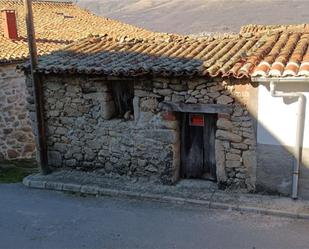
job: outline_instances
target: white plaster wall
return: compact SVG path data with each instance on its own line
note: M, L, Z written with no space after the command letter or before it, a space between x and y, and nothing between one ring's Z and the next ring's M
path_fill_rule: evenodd
M258 105L258 121L257 142L260 144L281 145L288 146L294 146L296 134L297 114L298 105L297 101L289 104L284 102L283 98L273 97L270 94L269 90L265 85L259 84ZM277 90L282 90L286 92L293 91L301 91L307 98L307 103L305 123L304 148L309 148L309 84L297 83L281 83Z

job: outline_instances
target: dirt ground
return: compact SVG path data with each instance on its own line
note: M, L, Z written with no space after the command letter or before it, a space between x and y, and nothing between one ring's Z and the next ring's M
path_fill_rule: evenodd
M251 23L260 24L292 24L309 23L309 0L79 0L78 3L83 7L89 8L92 11L100 15L117 19L129 23L156 31L188 34L204 32L238 32L241 26Z

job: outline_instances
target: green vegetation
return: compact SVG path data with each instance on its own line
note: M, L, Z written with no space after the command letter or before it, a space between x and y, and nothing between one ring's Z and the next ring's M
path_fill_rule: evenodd
M0 161L0 183L12 183L21 182L24 177L30 174L37 172L37 167L36 163L32 160L15 160L13 161Z

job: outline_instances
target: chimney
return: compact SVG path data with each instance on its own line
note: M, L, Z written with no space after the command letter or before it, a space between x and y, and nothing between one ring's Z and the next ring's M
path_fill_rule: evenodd
M3 30L4 37L14 40L18 40L17 23L16 18L16 14L15 10L7 9L2 9L1 12L2 16L2 20Z

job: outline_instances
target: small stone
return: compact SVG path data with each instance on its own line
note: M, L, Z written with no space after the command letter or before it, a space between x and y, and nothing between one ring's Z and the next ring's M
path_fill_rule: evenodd
M251 139L254 139L255 135L254 137L254 134L246 132L242 132L243 137Z
M154 89L155 88L163 88L163 83L161 82L153 82Z
M241 150L236 149L232 148L230 150L231 153L240 155L241 154Z
M126 120L130 120L131 112L132 111L128 111L124 114L123 118Z
M158 172L158 169L155 167L151 165L150 165L145 168L147 172L148 171L154 173Z
M233 116L238 117L242 116L243 114L243 109L240 107L236 107L238 108L235 108L233 115Z
M140 97L157 97L157 98L161 97L160 95L152 93L148 91L140 90L135 90L134 93L135 96Z
M241 162L239 161L235 161L227 160L226 163L226 167L229 168L237 168L241 166Z
M146 166L147 162L148 161L144 160L138 159L138 166L144 168Z
M216 92L212 93L207 93L207 95L211 98L216 98L220 96L220 93Z
M208 90L210 92L217 92L225 89L224 88L224 87L220 85L216 85L216 86L209 87Z
M24 147L24 148L23 152L26 153L31 153L35 151L35 145L33 144L26 144Z
M197 103L198 101L196 98L192 97L191 97L185 101L187 102L185 103Z
M58 127L56 131L57 134L62 135L66 135L68 131L67 129L62 127Z
M248 122L242 122L241 125L243 127L252 127L252 122L250 121L246 121Z
M248 145L247 145L243 143L231 143L232 148L244 150L247 150L248 149Z
M200 94L200 91L196 90L191 93L192 96L196 96L196 95Z
M217 121L217 128L224 130L232 130L234 127L233 123L230 121L224 118L219 118Z
M238 173L234 176L237 178L241 179L245 179L246 178L246 174L240 173Z
M198 86L197 85L196 90L206 89L205 88L207 87L206 84L203 84Z
M5 128L2 130L4 135L7 135L13 132L13 129L9 128Z
M14 95L12 96L8 96L7 99L8 104L9 103L13 103L17 101L18 99L18 95Z
M174 94L172 96L172 102L184 102L185 101L185 97L183 96L178 95Z
M197 86L201 84L201 82L197 81L189 81L188 84L188 88L192 90L196 88Z
M219 183L225 183L227 180L227 178L225 164L225 158L224 147L222 141L218 140L216 140L215 143L215 148L216 154L215 152L216 164L217 168L216 166L217 179Z
M156 93L163 96L168 96L172 94L174 92L170 89L155 89L154 93Z
M240 155L235 154L231 153L227 153L226 155L226 159L229 160L236 161L240 161L241 159Z
M204 104L208 104L209 102L209 100L203 99L199 99L198 102Z
M203 95L207 94L207 89L203 89L199 92Z
M59 115L59 111L55 110L52 110L48 112L48 115L51 117L58 117Z
M242 142L245 144L249 145L253 145L256 143L251 139L246 139Z
M223 95L222 95L216 99L216 103L218 104L222 104L224 105L232 103L234 101L231 97Z
M62 156L60 152L54 151L48 151L48 159L49 165L55 166L59 166L58 167L62 165Z
M8 151L7 149L7 154L9 159L15 159L19 157L20 155L16 150L10 149Z
M76 165L76 160L74 159L70 159L72 160L68 160L65 162L66 166L71 167L77 166Z
M227 140L233 142L241 142L242 138L241 136L235 134L228 131L221 130L217 130L216 134L216 138L224 140Z
M186 85L182 84L178 84L176 85L169 85L171 86L169 87L175 91L183 91L187 89Z

